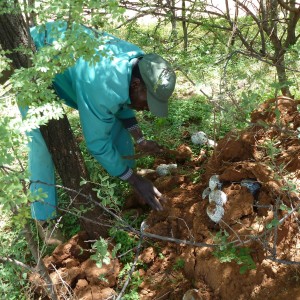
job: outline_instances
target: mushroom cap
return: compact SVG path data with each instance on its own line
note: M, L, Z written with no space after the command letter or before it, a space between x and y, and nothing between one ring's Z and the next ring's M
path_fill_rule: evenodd
M202 145L207 143L208 141L207 135L204 132L200 131L199 132L193 133L191 137L192 143L198 145Z
M209 182L209 187L212 191L216 189L221 183L219 179L219 175L214 175L210 177Z
M167 164L162 164L160 165L156 168L157 175L158 174L160 176L165 176L170 174L170 171Z
M210 187L208 187L204 189L202 193L202 199L205 199L211 192L211 191Z
M173 170L177 168L177 164L160 164L156 169L157 174L161 176L165 176L171 174L171 170Z
M211 206L213 205L209 205L206 210L208 216L212 221L216 223L220 222L220 221L224 215L224 208L221 206L217 205Z
M223 191L217 190L213 190L209 195L209 201L210 203L214 202L218 205L223 206L227 201L227 196Z

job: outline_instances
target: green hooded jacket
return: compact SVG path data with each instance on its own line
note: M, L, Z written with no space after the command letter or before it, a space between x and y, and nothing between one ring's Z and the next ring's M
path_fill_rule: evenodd
M69 68L62 74L58 74L54 79L53 84L59 97L64 100L66 104L74 108L78 109L81 123L88 150L95 158L108 172L111 176L119 176L126 171L128 167L121 154L113 142L112 135L116 122L133 118L135 115L134 111L127 106L130 104L129 91L132 69L132 59L143 56L144 52L138 47L130 43L103 32L96 32L81 25L82 34L86 34L100 42L99 46L96 50L96 55L100 57L99 62L92 64L80 57L73 66ZM66 23L62 22L52 22L40 27L35 27L31 29L31 34L37 49L53 44L54 41L58 41L56 37L63 38L67 27Z

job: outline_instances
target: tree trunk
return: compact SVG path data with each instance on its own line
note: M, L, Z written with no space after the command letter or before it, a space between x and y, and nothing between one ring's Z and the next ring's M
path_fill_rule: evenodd
M28 42L28 34L26 29L26 25L23 18L21 14L0 14L0 45L3 50L9 50L13 52L5 55L12 60L12 68L17 69L22 67L26 68L29 67L30 62L27 55L19 51L14 50L23 45L28 48L29 43ZM33 46L29 47L34 50Z
M168 11L170 12L170 17L172 29L171 32L171 37L177 38L177 28L176 15L175 4L175 0L167 0Z
M280 88L282 95L292 98L292 96L288 85L287 84L287 76L286 72L285 61L284 50L282 49L277 50L276 48L275 53L275 58L274 63L276 68L278 79L279 85L280 83Z
M83 178L88 180L88 173L82 155L73 135L66 115L63 119L55 120L51 120L47 125L42 127L41 131L44 137L50 153L51 153L57 171L62 180L62 184L69 189L78 191L80 187L80 182ZM26 68L30 66L30 62L27 56L19 51L14 51L14 49L21 46L26 47L30 46L33 52L35 47L28 35L28 29L20 12L19 14L4 14L0 15L0 44L3 50L10 50L13 52L8 55L12 62L13 67L17 69L22 67ZM103 210L98 206L82 214L85 218L81 219L81 225L91 238L97 238L100 236L106 237L108 232L107 226L95 226L92 221L100 221L104 224L108 224L108 217L103 216ZM76 193L69 191L69 196L74 200L74 206L79 209L81 206L90 207L91 204L87 198ZM91 185L86 185L81 188L81 193L88 195L96 199L96 195Z
M187 30L186 13L186 5L185 0L182 0L182 27L184 39L184 44L183 48L186 53L188 46L188 34Z
M287 86L287 82L286 69L284 63L284 59L283 61L279 61L276 63L276 67L278 78L278 82L280 83L281 87L281 91L282 95L292 98L292 96L288 84Z

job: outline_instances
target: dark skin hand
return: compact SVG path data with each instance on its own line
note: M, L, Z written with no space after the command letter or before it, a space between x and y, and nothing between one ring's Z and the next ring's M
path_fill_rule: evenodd
M136 174L132 174L128 181L132 186L139 196L142 199L150 206L155 210L158 211L163 211L163 207L162 205L166 200L162 195L152 183L152 182L147 179L146 179L141 176Z

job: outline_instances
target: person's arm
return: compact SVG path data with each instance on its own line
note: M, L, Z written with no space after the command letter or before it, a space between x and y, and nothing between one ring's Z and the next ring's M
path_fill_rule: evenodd
M157 142L150 140L145 139L145 138L141 129L139 126L137 121L135 117L125 119L121 119L123 125L129 132L133 138L137 146L138 150L151 153L159 152L161 148Z
M127 170L127 165L118 150L113 143L112 134L113 127L115 123L115 117L106 107L99 105L97 106L97 110L93 108L82 101L78 102L79 110L80 120L88 150L93 156L111 176L118 177Z
M162 204L165 200L161 193L157 189L152 183L152 182L133 172L133 170L129 168L123 172L119 178L129 183L140 197L140 199L147 203L152 209L159 211L163 210ZM144 137L142 130L141 130L135 117L133 116L129 117L130 113L123 109L121 116L119 115L121 121L122 121L124 128L126 128L134 139L137 146L141 151L151 152L155 152L159 151L160 147L156 142L147 140Z
M120 154L114 146L110 135L115 119L114 121L115 116L110 113L105 108L98 107L96 114L91 111L87 105L80 105L79 109L81 122L88 149L100 164L107 170L110 175L121 178L120 179L128 182L142 199L150 206L154 209L159 211L163 210L161 202L165 200L162 195L150 181L134 173L132 169L128 168Z

